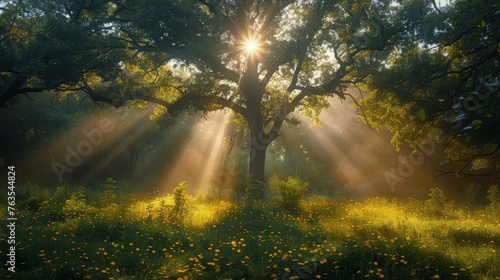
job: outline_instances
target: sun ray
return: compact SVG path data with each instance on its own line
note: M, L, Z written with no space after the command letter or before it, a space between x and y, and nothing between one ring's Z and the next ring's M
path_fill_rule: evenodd
M202 174L202 180L200 183L200 188L205 188L213 183L217 183L218 177L222 174L222 170L224 166L226 154L225 149L225 140L224 140L228 133L228 127L226 124L233 118L234 114L232 113L225 113L220 120L216 120L217 122L222 124L222 125L215 134L213 140L213 145L211 150L209 153L204 170Z
M373 151L373 147L379 143L385 143L386 146L390 145L388 139L379 133L370 129L356 119L354 108L347 104L341 104L338 100L332 99L330 108L321 114L320 118L323 124L320 128L312 124L311 120L303 116L297 116L301 123L301 129L305 131L299 139L295 135L294 129L286 129L282 135L295 143L304 143L304 146L312 160L319 160L335 180L350 191L362 196L368 196L385 187L381 184L384 177L379 175L386 169L383 163L377 162L377 158Z
M224 138L228 135L228 122L232 117L233 114L221 111L209 114L206 119L200 117L193 123L191 133L187 138L186 142L178 150L173 160L165 166L164 173L161 179L159 180L157 189L163 192L169 192L180 182L185 181L188 185L188 192L194 195L211 185L216 184L218 179L222 174L227 155Z
M89 181L96 177L99 174L104 171L119 158L124 156L124 151L130 146L138 141L145 133L151 129L155 129L154 126L154 121L149 120L149 113L144 113L139 116L135 117L136 121L135 121L133 126L127 126L126 130L123 133L123 140L110 151L102 155L101 159L97 163L97 164L91 167L86 173L85 179Z
M24 166L30 166L30 174L32 178L42 177L52 173L61 180L65 178L74 172L81 171L81 168L101 155L113 145L114 145L124 132L129 130L149 116L150 112L128 109L126 109L125 114L119 110L109 108L105 108L91 114L91 116L81 118L81 120L73 124L70 130L62 131L58 134L52 137L53 141L46 145L43 150L39 151L31 158L21 164Z

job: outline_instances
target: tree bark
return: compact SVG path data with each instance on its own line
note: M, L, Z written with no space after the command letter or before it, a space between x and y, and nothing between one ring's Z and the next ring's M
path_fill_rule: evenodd
M244 75L241 80L239 85L246 99L246 112L245 116L249 126L250 134L250 151L249 174L251 177L252 182L251 183L253 188L258 188L257 192L252 195L257 195L256 199L263 199L264 197L263 184L265 180L265 166L266 152L269 142L263 129L262 101L265 91L265 87L260 84L257 68L258 61L255 54L249 54L247 57L247 68Z
M265 167L266 153L268 144L261 141L262 136L257 134L257 135L252 134L251 136L250 149L250 153L249 172L254 180L257 180L261 182L265 182Z

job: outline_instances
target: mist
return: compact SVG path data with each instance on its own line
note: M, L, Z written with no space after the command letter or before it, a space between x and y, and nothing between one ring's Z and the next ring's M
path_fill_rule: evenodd
M26 176L22 177L24 181L50 185L68 183L85 185L103 181L110 176L124 183L124 191L138 192L142 191L168 193L180 182L188 183L188 192L193 195L215 188L218 192L226 190L237 191L244 187L244 177L248 162L248 140L243 132L238 133L232 113L220 110L203 115L182 115L174 126L160 128L150 117L155 107L140 109L83 108L64 113L68 122L51 133L41 135L43 140L26 146L18 152L26 155L18 164L20 169ZM433 187L440 187L453 199L462 199L465 188L472 183L482 185L484 190L495 182L493 178L476 178L460 179L452 174L443 175L436 171L443 168L440 164L446 157L439 145L434 146L431 152L418 159L418 165L412 165L401 172L401 160L409 157L414 151L407 146L398 151L390 142L392 135L387 131L378 131L363 122L352 103L332 97L330 107L320 115L321 125L314 125L309 118L293 113L293 117L300 121L299 125L286 124L277 139L269 146L266 167L267 178L277 176L282 179L296 174L311 184L310 193L335 197L364 198L376 196L426 198L428 190ZM2 113L9 118L16 118L16 111ZM53 111L63 113L56 106Z

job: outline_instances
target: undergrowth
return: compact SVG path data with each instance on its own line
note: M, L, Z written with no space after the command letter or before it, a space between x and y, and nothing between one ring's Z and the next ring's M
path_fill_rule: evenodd
M83 186L71 192L68 186L62 186L52 195L33 185L29 196L19 195L16 255L16 273L2 270L2 278L21 279L436 279L500 279L500 259L498 253L500 241L500 223L495 204L485 209L472 211L449 205L439 191L434 190L427 201L403 201L374 198L361 202L346 200L332 200L325 197L315 196L297 201L292 205L258 202L243 205L218 199L202 200L193 198L185 193L185 185L180 184L174 195L115 195L115 181L109 179L104 187L105 196L89 192ZM0 246L2 263L6 263L6 246ZM5 220L6 206L2 205L1 219ZM7 244L6 236L2 234L0 244ZM496 203L497 196L494 188L491 200Z

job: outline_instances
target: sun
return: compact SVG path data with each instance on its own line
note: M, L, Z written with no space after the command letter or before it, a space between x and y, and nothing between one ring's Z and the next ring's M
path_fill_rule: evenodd
M260 60L266 46L265 41L263 41L261 37L252 33L245 34L247 35L242 34L237 43L237 50L242 56L247 59L252 59Z
M257 52L258 46L258 45L257 41L253 39L250 39L245 42L244 47L245 51L250 54L253 53Z
M247 56L256 56L258 57L262 51L263 47L262 41L257 37L251 36L244 36L239 46L240 51Z

